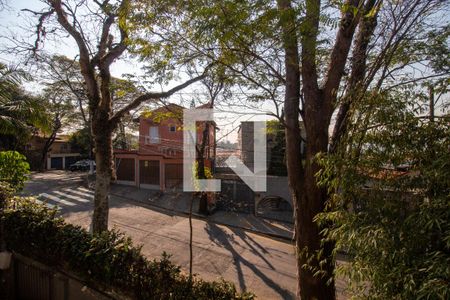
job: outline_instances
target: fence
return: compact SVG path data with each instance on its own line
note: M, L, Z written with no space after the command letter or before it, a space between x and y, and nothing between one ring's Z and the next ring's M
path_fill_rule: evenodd
M10 300L14 299L27 300L99 300L116 299L116 298L93 289L83 284L82 281L69 274L61 272L18 254L14 254L10 268L6 270L1 271L0 299Z

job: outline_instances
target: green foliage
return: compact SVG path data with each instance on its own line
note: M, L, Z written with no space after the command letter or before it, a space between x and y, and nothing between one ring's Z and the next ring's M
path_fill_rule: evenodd
M84 157L89 157L90 153L90 143L91 143L90 139L91 137L89 133L90 128L86 127L73 133L69 138L69 142L72 150L78 152Z
M195 160L192 169L192 178L195 179L203 179L201 178L200 177L199 162ZM214 177L211 168L204 166L205 179L213 179ZM198 184L198 182L194 182L194 186L197 191L198 189L199 191L200 187Z
M0 182L5 182L9 184L13 189L18 190L22 190L24 183L27 179L27 175L29 172L30 168L25 156L15 151L2 151L0 154Z
M68 270L75 273L92 286L107 291L113 290L134 299L253 299L251 294L238 294L233 284L224 281L214 282L207 282L196 278L191 282L188 277L181 272L179 267L170 262L168 254L163 253L162 259L149 261L141 253L140 247L133 246L131 239L116 230L106 231L99 235L91 235L80 227L65 223L62 218L56 217L56 211L36 202L33 198L17 198L9 199L3 218L5 226L5 239L9 249L30 257L47 265Z
M33 97L25 93L20 87L21 80L26 79L30 79L29 75L19 69L11 69L0 63L0 134L5 135L23 136L29 133L32 127L40 129L45 131L48 130L48 117L43 106L42 107L41 99Z
M437 117L434 122L418 117L416 113L420 108L416 99L411 100L411 90L400 93L380 94L366 98L355 110L353 117L354 126L350 128L339 154L323 159L324 169L319 175L322 183L326 183L332 192L337 190L329 204L329 211L318 216L317 220L323 224L334 224L323 231L328 237L336 242L336 251L347 251L352 257L349 263L339 266L338 271L349 277L352 294L359 298L376 299L450 299L450 293L450 150L450 120L448 116Z

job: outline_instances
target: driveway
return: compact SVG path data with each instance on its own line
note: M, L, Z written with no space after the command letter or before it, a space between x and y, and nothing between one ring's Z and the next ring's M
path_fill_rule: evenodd
M261 299L294 299L296 284L296 266L293 246L287 242L266 237L239 229L224 226L198 219L193 219L194 232L193 249L194 262L193 269L202 278L208 280L216 280L222 278L234 282L240 291L252 291ZM188 218L170 211L142 205L138 203L111 196L109 225L111 229L115 227L131 236L136 244L142 244L142 253L151 259L159 257L164 251L172 255L174 263L181 265L184 270L188 270L189 262L189 229ZM40 174L33 174L30 181L25 185L24 193L39 195L38 199L52 206L57 206L61 214L67 221L89 229L93 205L93 192L82 186L82 173L71 173L58 171ZM338 290L342 290L342 284L338 284Z

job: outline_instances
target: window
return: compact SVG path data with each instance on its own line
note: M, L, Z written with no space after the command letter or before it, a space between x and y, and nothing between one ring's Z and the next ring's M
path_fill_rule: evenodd
M156 144L160 142L159 131L159 130L158 126L151 126L149 130L150 141L150 144Z
M172 132L176 132L176 126L169 126L169 131Z

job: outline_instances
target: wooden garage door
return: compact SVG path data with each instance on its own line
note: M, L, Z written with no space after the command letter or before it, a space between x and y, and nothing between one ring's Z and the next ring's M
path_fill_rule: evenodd
M160 165L158 160L140 160L139 164L140 172L140 184L159 185L160 183Z
M182 187L183 175L183 165L181 164L166 164L165 167L165 182L166 188L180 188Z
M134 181L135 179L135 160L131 158L117 158L116 161L116 170L117 180L128 181Z

